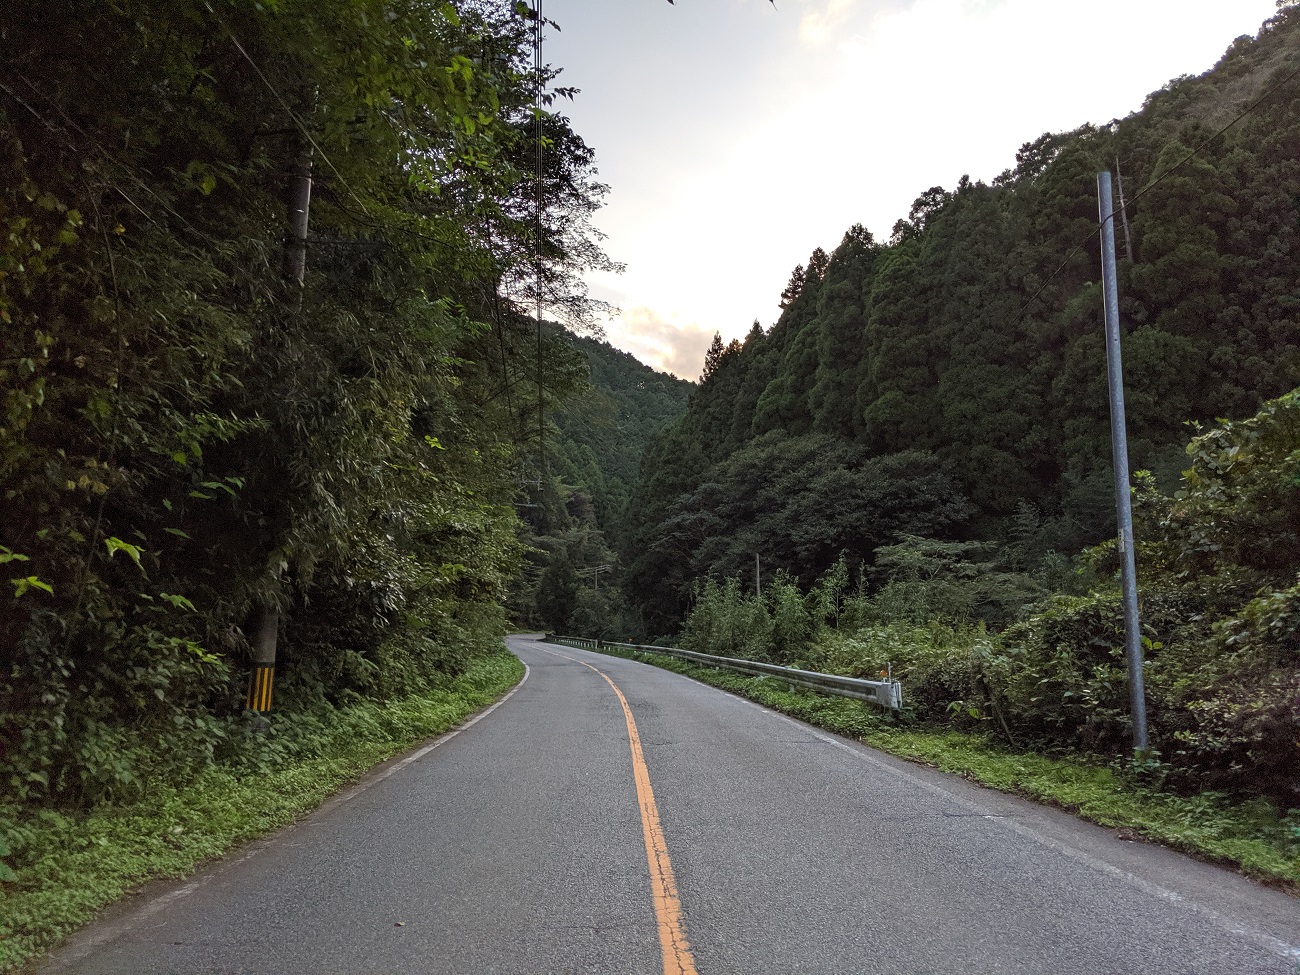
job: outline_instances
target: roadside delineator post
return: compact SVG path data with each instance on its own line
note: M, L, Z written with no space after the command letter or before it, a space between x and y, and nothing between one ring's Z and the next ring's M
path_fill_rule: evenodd
M271 708L280 615L277 608L269 606L260 611L257 630L252 641L252 666L246 703L247 709L261 713L269 712Z
M247 709L261 713L269 712L271 707L274 672L274 664L255 664L252 670L246 704Z

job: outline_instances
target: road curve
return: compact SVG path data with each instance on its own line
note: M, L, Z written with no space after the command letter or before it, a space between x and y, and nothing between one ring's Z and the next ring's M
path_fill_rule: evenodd
M1300 901L1148 844L1132 844L1064 814L899 761L665 671L623 660L511 637L511 646L530 667L525 683L498 710L435 749L372 780L305 820L183 884L152 891L76 937L39 970L53 974L428 973L861 973L911 975L970 973L1296 975L1300 970Z

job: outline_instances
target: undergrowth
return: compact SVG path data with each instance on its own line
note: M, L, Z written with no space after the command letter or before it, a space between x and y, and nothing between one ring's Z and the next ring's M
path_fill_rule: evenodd
M1294 811L1284 818L1265 800L1236 801L1215 792L1190 797L1171 794L1146 783L1140 771L1081 754L1048 755L1007 749L984 735L923 726L904 727L895 719L859 701L790 690L778 679L747 676L691 664L673 657L603 646L599 652L633 659L688 676L832 732L860 740L883 751L976 781L983 785L1063 808L1104 827L1130 829L1147 839L1212 862L1233 866L1248 876L1271 883L1294 893L1300 890L1300 819Z
M0 805L0 835L8 838L16 880L0 886L0 972L11 972L92 918L98 910L151 879L181 877L235 847L295 821L369 768L419 742L442 733L498 698L521 679L524 665L505 651L478 659L438 691L386 703L368 702L338 711L318 731L320 738L313 752L258 771L215 766L187 786L156 786L143 800L78 815L47 810L28 814L19 822Z

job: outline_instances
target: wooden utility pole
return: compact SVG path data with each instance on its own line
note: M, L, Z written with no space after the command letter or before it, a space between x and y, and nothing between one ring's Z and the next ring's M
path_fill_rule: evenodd
M1131 262L1133 258L1130 230L1123 187L1122 173L1120 172L1118 155L1116 158L1116 181L1120 203L1120 212L1123 224L1127 259Z
M543 60L544 22L542 0L535 0L534 15L534 53L535 87L534 122L536 129L535 152L534 248L536 335L536 367L537 371L539 472L541 477L546 477L545 413L543 371L543 269L542 236L544 144L543 115L544 65Z
M285 275L287 280L301 289L305 279L309 214L312 186L312 161L310 144L303 140L300 144L290 180L287 199L288 207L288 232L285 249Z
M591 574L594 579L594 587L597 592L599 591L599 576L602 571L609 571L613 568L611 564L603 564L579 570L579 575L584 575Z

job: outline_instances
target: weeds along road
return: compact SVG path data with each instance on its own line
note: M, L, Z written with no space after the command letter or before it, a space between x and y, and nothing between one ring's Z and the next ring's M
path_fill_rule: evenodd
M620 973L880 973L884 975L1211 973L1295 975L1300 968L1300 901L1155 847L1130 843L1059 813L889 758L673 674L634 662L511 638L530 674L510 699L468 729L299 824L185 884L137 898L138 904L76 937L43 971L87 973Z

